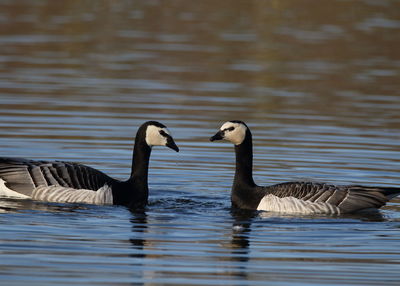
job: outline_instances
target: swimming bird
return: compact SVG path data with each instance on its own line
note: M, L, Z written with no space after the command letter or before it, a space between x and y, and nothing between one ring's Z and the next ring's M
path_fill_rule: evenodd
M130 208L137 208L145 206L148 201L148 171L150 155L153 146L166 146L178 152L179 150L166 126L156 121L148 121L141 125L136 134L132 159L131 175L127 181L120 181L110 177L102 172L91 167L78 163L58 161L39 161L17 158L0 157L0 196L23 198L52 202L125 205Z
M366 209L374 208L378 208L386 204L386 202L400 194L400 188L390 187L371 187L356 185L336 185L314 182L289 182L266 186L259 186L254 182L252 173L253 161L252 135L248 126L242 121L235 120L224 123L218 132L210 138L210 141L221 140L226 140L234 144L236 159L236 167L231 194L232 207L244 209L290 213L313 214L337 214L352 213Z

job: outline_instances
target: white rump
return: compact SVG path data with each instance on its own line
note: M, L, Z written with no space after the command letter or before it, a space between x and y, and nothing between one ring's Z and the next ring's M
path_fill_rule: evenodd
M4 180L0 178L0 196L12 198L25 199L31 198L30 197L12 190L7 187Z

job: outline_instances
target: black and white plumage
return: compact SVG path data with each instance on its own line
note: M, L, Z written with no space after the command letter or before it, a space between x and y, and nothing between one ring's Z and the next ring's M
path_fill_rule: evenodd
M400 188L380 187L371 187L355 185L334 185L322 183L308 182L288 182L264 187L256 185L253 179L252 170L253 164L252 135L247 125L241 121L234 120L224 123L218 132L210 138L210 141L221 140L226 140L231 142L235 145L236 163L236 167L231 196L232 205L238 208L254 210L259 210L290 213L315 214L334 214L353 213L365 209L374 208L378 208L384 205L392 198L400 194Z
M120 181L110 177L99 170L78 163L55 161L38 161L16 158L0 157L0 196L24 198L29 198L42 201L99 204L109 204L124 205L132 208L145 206L148 201L148 171L150 155L152 146L166 146L178 152L179 150L166 127L161 123L154 121L149 121L140 126L136 134L132 160L132 166L130 178L125 181Z

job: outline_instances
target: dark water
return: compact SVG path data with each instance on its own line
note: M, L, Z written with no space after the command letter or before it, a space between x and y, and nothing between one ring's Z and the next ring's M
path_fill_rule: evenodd
M125 207L60 204L1 199L0 204L0 285L129 285L133 284L162 285L400 285L400 199L395 199L377 213L340 217L294 216L266 213L245 213L230 210L229 191L233 176L234 156L231 145L210 143L207 139L227 120L242 119L252 128L255 147L255 180L262 185L292 180L315 180L336 183L360 183L368 185L400 186L400 52L400 6L398 1L270 1L0 1L0 155L77 161L97 168L117 178L126 178L130 172L132 141L138 126L146 120L158 120L167 125L181 149L180 154L160 147L153 149L150 167L150 206L142 213L129 212Z

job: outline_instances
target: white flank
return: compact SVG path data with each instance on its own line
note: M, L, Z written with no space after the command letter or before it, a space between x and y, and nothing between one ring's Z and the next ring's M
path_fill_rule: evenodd
M167 143L167 138L165 137L160 134L160 132L162 129L165 133L170 134L167 128L161 128L153 125L149 125L146 130L146 138L145 138L147 145L151 146L149 147L156 146L165 146Z
M113 204L113 198L111 188L107 185L105 185L96 191L84 189L78 189L68 188L56 185L54 186L40 186L34 189L32 196L33 199L38 200L51 202L72 203L78 203L97 204L101 205L106 204Z
M236 123L228 121L221 126L220 130L223 131L225 130L224 135L224 139L231 142L236 145L238 145L242 143L245 138L246 134L246 129L248 128L244 125L240 123ZM229 130L232 126L234 130Z
M279 198L279 197L270 194L263 197L258 206L257 210L285 213L292 214L340 214L340 209L333 205L327 203L321 202L315 202L305 201L292 197Z
M2 179L0 177L0 196L6 197L15 198L25 199L30 198L29 196L19 193L10 189L6 186L5 185L6 182Z

